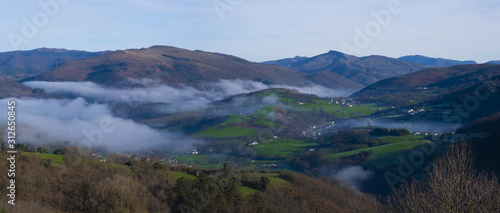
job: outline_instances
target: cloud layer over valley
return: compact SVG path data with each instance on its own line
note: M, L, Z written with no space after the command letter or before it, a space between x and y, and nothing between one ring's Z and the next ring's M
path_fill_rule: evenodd
M359 190L362 188L363 182L364 182L370 179L374 175L373 171L363 169L363 167L359 166L345 166L347 167L339 168L335 169L335 168L328 171L329 175L327 176L335 178L341 181L348 183L354 187L355 189Z
M352 119L341 121L337 123L338 126L357 127L368 126L369 124L373 126L386 128L393 129L406 129L413 132L415 131L445 133L454 131L462 125L458 123L450 123L434 121L432 122L428 121L424 121L412 120L404 122L403 121L399 122L391 122L387 121L373 120L369 118L362 118L360 119Z
M302 88L283 85L268 85L258 82L246 80L221 80L217 82L207 82L202 84L197 88L180 85L176 86L166 85L154 80L130 80L117 87L108 87L90 82L44 82L36 81L24 83L30 87L44 89L46 93L54 93L62 95L68 98L63 100L49 99L16 99L18 141L36 146L70 143L84 149L91 148L104 148L113 151L129 152L156 149L161 149L165 151L184 150L203 141L187 137L180 132L159 131L143 124L137 123L125 116L120 116L115 112L117 106L147 106L152 105L161 113L175 113L206 109L215 101L223 100L234 95L248 93L273 88L285 88L297 90L303 93L316 94L320 96L338 96L340 92L320 86L313 86ZM229 107L211 110L214 115L239 114L254 110L260 107L279 104L279 99L275 96L260 98L235 97L227 103ZM7 107L0 109L0 115L7 115ZM0 122L6 123L6 116L0 116ZM5 99L1 103L5 103L9 100Z
M66 142L84 149L95 148L101 148L110 149L114 151L138 151L155 148L165 151L174 151L183 146L188 147L194 143L201 142L194 139L185 138L182 134L155 130L145 125L136 123L131 120L113 117L108 106L101 104L89 103L82 98L78 98L73 100L35 99L26 99L16 100L16 105L17 141L20 143L26 143L35 145L62 144ZM0 114L7 115L7 108L3 106L0 110ZM7 116L1 116L0 121L6 124ZM5 103L10 100L5 99L0 102Z
M166 110L171 113L196 110L206 108L211 102L218 101L233 95L248 93L273 88L284 88L296 90L302 93L313 94L323 97L347 96L351 94L350 92L331 89L316 85L307 87L298 87L283 85L266 85L260 82L235 79L237 80L221 80L217 82L209 82L201 84L199 89L181 85L176 87L168 85L152 80L130 80L130 82L141 87L125 88L110 88L91 82L43 82L39 81L27 82L25 84L33 88L40 88L50 93L54 93L76 97L82 97L86 99L99 102L118 103L132 103L139 104L158 103L169 104Z

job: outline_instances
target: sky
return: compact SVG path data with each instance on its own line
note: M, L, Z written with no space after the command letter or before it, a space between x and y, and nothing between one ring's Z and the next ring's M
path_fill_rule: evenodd
M480 63L492 60L500 60L500 0L418 0L368 0L358 1L336 0L250 0L87 0L83 1L69 0L25 0L23 1L3 1L0 10L0 52L35 49L43 47L95 51L142 48L157 45L168 45L193 50L200 50L230 54L256 62L299 56L309 57L335 50L358 56L377 55L396 57L415 54L460 60L475 60Z

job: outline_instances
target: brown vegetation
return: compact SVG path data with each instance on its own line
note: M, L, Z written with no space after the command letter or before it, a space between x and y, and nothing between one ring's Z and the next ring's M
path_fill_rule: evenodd
M39 157L19 154L16 163L16 206L11 206L3 202L0 206L0 211L5 210L9 212L496 212L500 211L500 186L495 176L476 172L472 152L468 143L454 144L441 156L436 158L428 170L428 179L405 184L393 193L385 207L372 196L359 192L332 178L315 178L285 170L276 174L239 171L227 164L220 170L196 170L184 167L170 167L165 164L144 159L135 160L121 156L112 156L104 163L84 154L74 147L67 147L59 152L64 154L64 163L54 167ZM0 161L0 168L6 171L9 165L7 161ZM0 176L0 184L6 185L9 180L6 176ZM242 186L252 189L243 193ZM7 158L6 153L0 153L0 157ZM2 192L6 194L5 187Z
M64 163L54 167L45 160L35 156L24 155L20 150L16 164L16 206L11 206L3 202L0 208L9 212L70 212L333 212L363 212L379 208L377 200L329 178L318 179L284 170L280 175L276 174L257 173L236 171L227 163L221 170L195 170L183 167L171 167L154 161L126 159L116 156L111 157L107 162L100 162L72 147L67 147L60 153L64 153ZM242 193L242 184L252 189L255 193ZM0 168L7 172L8 161L0 161ZM5 175L0 177L0 185L6 185L9 180ZM6 153L0 153L0 157L7 158ZM249 175L256 178L244 178ZM7 194L4 187L2 193Z
M485 173L477 173L474 167L474 159L469 143L464 143L451 145L448 151L434 161L428 171L428 176L426 181L413 181L412 183L404 185L394 193L390 199L390 203L388 207L391 212L500 212L500 186L496 177Z

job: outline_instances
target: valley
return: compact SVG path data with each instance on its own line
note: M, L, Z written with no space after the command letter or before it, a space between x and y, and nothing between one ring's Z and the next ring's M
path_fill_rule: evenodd
M0 159L0 193L0 213L264 213L431 213L500 212L500 41L500 1L422 1L400 0L374 1L266 1L217 0L163 1L157 0L93 1L39 0L35 1L3 1L0 14L2 22L0 45Z
M260 182L266 177L271 185L280 189L296 184L282 174L291 171L319 178L334 178L362 192L385 197L390 197L393 189L412 179L423 179L428 165L448 147L466 141L477 141L477 149L488 154L484 148L496 131L482 126L484 122L495 122L498 111L500 65L490 64L460 65L442 68L426 68L430 65L417 65L377 56L358 58L331 52L317 57L338 60L352 60L377 70L385 63L405 66L400 73L390 72L378 76L383 79L372 84L362 78L369 73L358 69L338 72L337 65L316 64L317 58L297 58L258 64L227 55L159 46L147 48L103 53L97 56L65 62L38 75L16 80L18 76L3 77L1 98L19 101L21 141L16 148L24 152L23 158L41 160L46 167L58 168L66 165L70 158L64 153L71 149L81 150L81 158L116 169L127 170L135 165L151 165L160 170L166 168L167 180L174 182L199 180L199 173L214 174L230 165L241 172L235 174L240 184L239 193L244 196L252 196L263 189ZM482 168L498 168L480 160ZM324 70L321 66L330 66L335 72ZM51 133L56 126L58 135ZM293 65L300 71L287 68ZM41 125L40 121L47 121L48 125ZM103 129L102 124L107 124L108 129ZM401 170L403 165L408 171Z

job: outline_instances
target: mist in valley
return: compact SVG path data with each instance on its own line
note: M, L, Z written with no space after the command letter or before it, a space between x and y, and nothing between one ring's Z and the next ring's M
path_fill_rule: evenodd
M19 142L37 146L70 144L87 149L100 149L112 151L129 152L143 150L160 149L166 151L183 151L195 145L204 144L202 140L187 136L181 131L170 131L155 129L143 124L135 122L126 116L117 115L116 106L125 106L125 111L141 110L141 106L133 110L130 106L140 106L154 105L152 115L172 114L193 111L203 111L212 115L221 116L233 114L249 114L266 106L279 106L279 98L274 95L263 97L253 97L236 96L223 103L223 107L213 107L212 104L236 95L274 88L284 88L296 90L303 93L315 94L321 97L341 95L349 95L344 91L334 90L320 86L300 87L295 87L284 85L266 85L260 82L245 80L221 80L217 82L204 82L197 88L181 85L174 86L163 84L159 81L146 79L140 80L130 79L121 86L109 87L90 82L43 82L39 81L25 82L24 84L33 88L43 89L47 93L53 93L65 96L67 99L58 100L54 99L34 99L28 98L16 99L18 116L17 125ZM6 109L1 108L0 113L7 114ZM7 118L3 117L0 122L5 123ZM123 87L123 85L134 85L131 87ZM1 101L8 102L9 98ZM269 113L270 118L275 116Z
M430 122L414 121L410 120L405 122L394 122L382 120L383 121L369 118L358 118L356 119L352 119L340 121L335 124L339 127L359 127L372 126L385 128L390 129L406 129L412 132L420 131L421 132L426 132L445 133L454 131L463 124L457 123L435 122Z
M129 119L120 118L113 116L108 105L96 103L91 103L82 98L68 100L42 99L5 99L0 101L4 103L11 100L16 100L16 117L17 139L18 143L22 143L29 144L36 147L50 145L61 146L66 144L76 146L86 150L98 149L122 152L142 151L153 149L160 149L164 151L178 151L185 147L191 147L193 144L202 143L200 140L188 137L179 132L166 131L153 129L143 124L137 123ZM0 113L7 115L7 108L0 108ZM6 116L2 116L0 122L7 124Z

